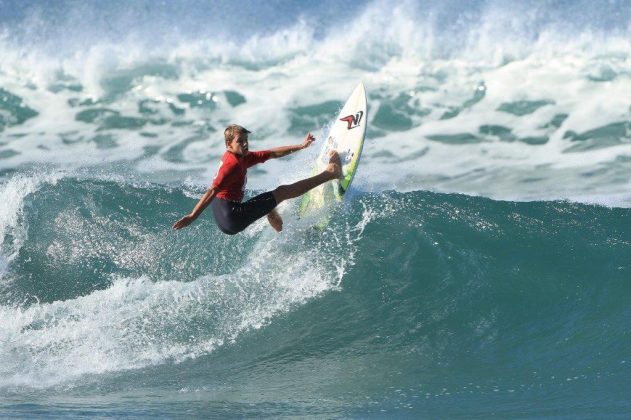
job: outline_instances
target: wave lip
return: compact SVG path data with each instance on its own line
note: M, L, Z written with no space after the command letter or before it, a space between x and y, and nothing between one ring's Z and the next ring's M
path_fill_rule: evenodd
M32 176L25 176L19 175L12 178L0 187L0 198L1 196L0 206L0 281L5 280L5 276L7 272L8 266L17 256L22 246L28 239L28 224L24 215L25 211L25 198L34 193L45 183L54 184L57 180L56 175Z

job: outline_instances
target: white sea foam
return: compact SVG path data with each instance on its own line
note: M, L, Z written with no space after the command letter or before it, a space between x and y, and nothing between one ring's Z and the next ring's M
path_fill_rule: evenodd
M164 281L156 283L145 277L135 279L121 278L114 280L110 287L71 300L31 305L27 308L0 306L0 387L24 387L41 388L71 381L85 374L111 372L144 367L167 362L177 362L210 353L217 347L234 340L245 331L262 327L275 315L286 312L333 287L338 280L307 258L292 258L291 265L269 256L274 245L262 245L245 266L230 275L203 277L191 282Z
M614 30L601 23L582 24L555 7L508 7L504 2L491 2L459 16L461 23L445 19L444 10L409 2L394 6L378 0L354 11L343 23L319 29L303 18L292 25L256 32L243 39L225 33L194 39L183 33L157 46L137 35L115 43L108 39L81 50L50 55L36 48L25 52L5 38L0 44L4 59L0 66L0 84L40 114L20 125L4 128L2 149L9 152L0 162L0 167L11 168L46 162L69 168L123 162L148 177L178 183L186 172L205 185L213 175L222 149L221 129L229 122L238 122L252 130L252 149L299 142L303 130L316 131L336 114L305 116L300 131L293 127L299 107L343 101L359 79L365 82L369 96L369 124L365 154L355 185L362 188L407 190L423 188L488 195L495 198L528 199L574 198L618 192L628 187L619 175L628 169L624 159L630 156L631 86L630 27L623 12ZM308 165L305 152L292 160L265 165L266 173L251 177L250 188L268 188L310 172L296 167ZM145 119L143 127L123 129L76 120L79 111L105 108L126 117ZM599 138L591 145L585 140L572 140L568 133L581 134L614 124L626 124L626 134ZM538 109L520 116L506 111L512 103L543 102ZM211 97L214 104L199 106L183 100L180 95L189 93ZM83 91L47 89L64 81L60 74L83 86ZM247 101L233 108L224 91L238 92ZM510 131L509 138L483 132L486 126ZM149 100L153 113L149 116L139 113L140 103ZM70 102L105 99L93 105L71 106ZM546 144L535 145L519 140L535 138ZM171 105L186 111L184 116L174 115ZM550 124L558 115L566 115L555 127Z

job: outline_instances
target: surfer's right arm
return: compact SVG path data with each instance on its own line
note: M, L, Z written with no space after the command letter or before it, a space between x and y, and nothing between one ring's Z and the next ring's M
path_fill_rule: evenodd
M308 133L302 143L297 145L287 146L283 146L270 149L271 154L270 158L277 158L282 157L297 151L302 150L308 147L315 141L315 137L310 133Z
M213 200L216 194L216 191L214 187L210 187L207 191L201 198L194 208L192 212L179 220L173 225L173 229L178 230L185 227L189 225L199 217L199 216Z

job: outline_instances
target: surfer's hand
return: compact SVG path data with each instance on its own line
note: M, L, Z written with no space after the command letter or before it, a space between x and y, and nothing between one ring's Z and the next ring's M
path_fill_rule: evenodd
M187 226L191 224L195 219L192 215L188 215L186 216L185 216L179 220L173 225L173 229L174 229L178 230Z
M315 141L315 137L310 133L308 133L303 142L301 146L302 149L304 149L308 147Z

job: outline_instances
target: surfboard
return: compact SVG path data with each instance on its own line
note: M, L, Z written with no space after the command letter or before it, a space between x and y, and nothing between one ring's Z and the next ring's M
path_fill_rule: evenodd
M335 149L339 154L342 164L343 177L338 181L328 182L309 191L303 196L299 206L298 214L301 218L312 214L333 203L342 201L352 182L357 170L361 155L365 138L367 122L367 100L364 85L360 82L348 99L337 117L332 124L328 133L327 138L314 164L312 174L321 173L327 166L329 161L328 152ZM328 218L322 218L317 225L322 228L328 224Z

